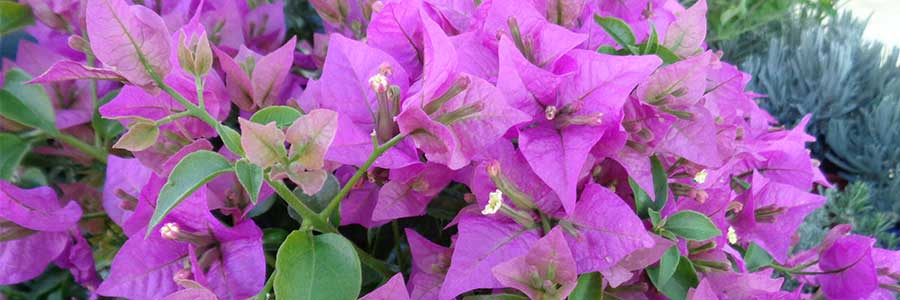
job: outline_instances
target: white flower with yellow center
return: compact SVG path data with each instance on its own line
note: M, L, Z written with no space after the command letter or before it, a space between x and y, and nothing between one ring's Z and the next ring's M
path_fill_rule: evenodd
M699 184L703 184L706 180L708 176L708 171L705 169L704 169L700 171L693 177L693 181Z
M735 230L732 226L729 226L727 232L727 239L730 245L731 244L736 244L738 240L738 238L737 234Z
M489 202L484 208L481 213L484 215L490 215L494 214L500 210L503 205L503 198L502 200L503 193L499 189L490 193L489 198Z

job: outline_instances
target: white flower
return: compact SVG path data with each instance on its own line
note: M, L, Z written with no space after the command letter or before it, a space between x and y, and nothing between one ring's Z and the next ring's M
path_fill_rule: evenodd
M736 244L738 240L738 237L735 230L732 226L729 226L727 232L727 239L730 244Z
M482 211L482 215L490 215L494 214L499 211L503 204L502 196L503 196L502 192L498 189L490 193L489 200L488 204L484 208Z
M380 73L378 73L368 78L368 82L372 90L379 93L382 92L386 92L388 88L388 80L386 76Z
M700 171L693 177L693 181L699 184L703 184L706 180L708 175L708 171L705 169L704 169Z

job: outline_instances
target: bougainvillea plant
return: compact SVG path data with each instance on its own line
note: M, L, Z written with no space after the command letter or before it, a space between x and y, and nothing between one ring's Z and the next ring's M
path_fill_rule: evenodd
M143 299L491 299L892 299L900 287L900 252L874 248L872 238L850 234L848 225L835 226L821 245L801 252L791 252L799 223L825 200L811 191L815 185L829 185L805 146L815 140L804 132L805 121L793 129L781 127L754 102L760 96L744 89L750 77L705 48L706 4L702 0L687 9L674 0L500 0L312 1L327 30L308 42L285 36L283 2L228 0L216 1L24 1L39 22L25 30L34 39L20 41L15 61L4 61L0 106L3 146L0 192L0 285L31 281L53 264L66 271L93 296ZM99 174L25 189L26 169L18 166L25 155L62 156ZM402 219L417 219L453 202L465 204L450 210L442 229L420 233ZM381 230L392 231L396 247L386 255L365 242ZM114 244L110 262L101 259L108 244ZM294 230L277 238L278 227ZM788 289L786 279L800 284Z

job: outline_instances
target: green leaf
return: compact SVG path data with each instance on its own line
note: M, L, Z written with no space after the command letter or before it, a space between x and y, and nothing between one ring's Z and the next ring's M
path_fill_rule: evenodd
M119 139L113 147L114 148L129 150L134 152L144 150L154 145L157 141L159 133L158 127L151 121L138 121L131 124L128 131L123 135Z
M647 40L641 46L641 54L654 54L658 51L659 47L658 34L656 30L655 26L653 22L649 22L651 26L651 33Z
M674 275L664 284L659 284L658 267L649 267L647 273L650 278L652 283L656 286L659 291L673 300L685 300L688 290L695 287L699 284L699 280L697 276L696 271L689 259L680 256Z
M613 47L608 45L603 45L599 47L598 46L597 52L603 54L617 55L617 50Z
M11 1L0 1L0 36L2 36L20 29L34 23L34 18L32 13L28 6Z
M651 158L651 166L652 178L655 196L655 199L653 207L655 210L660 211L664 208L666 203L668 200L668 177L664 168L659 158L654 154Z
M594 19L615 42L624 48L629 50L633 54L637 54L639 50L635 46L636 39L634 34L629 25L622 20L614 17L603 17L595 14Z
M689 210L683 210L669 217L666 222L664 228L674 234L689 240L704 241L716 236L723 234L707 216L695 211Z
M5 133L0 133L0 153L3 153L0 156L0 179L7 181L10 181L13 174L25 155L30 149L30 145L13 134Z
M673 246L667 250L660 259L656 283L660 285L658 286L663 286L671 279L675 272L680 260L680 253L677 246Z
M263 169L243 159L237 161L235 164L234 170L239 181L250 196L250 199L253 204L257 203L263 180Z
M672 64L681 60L681 57L680 57L672 51L662 45L658 45L658 48L656 52L657 56L658 56L662 59L665 64Z
M176 165L170 174L166 183L162 188L157 199L157 205L152 217L148 226L147 237L152 231L171 210L187 197L199 188L217 176L226 172L233 170L233 166L226 158L219 154L211 151L201 150L187 155Z
M58 132L55 125L55 116L52 104L42 86L25 84L31 77L19 69L12 69L5 74L5 84L3 89L0 93L0 115L23 125L43 130L48 133L54 133Z
M235 130L227 126L220 123L216 125L216 130L225 145L231 152L240 156L245 156L244 151L241 145L240 134Z
M584 273L578 277L577 285L568 298L570 300L591 300L602 299L603 288L602 275L600 272Z
M301 112L291 107L285 106L270 106L257 111L250 119L250 121L264 125L274 121L277 127L282 129L289 126L303 114Z
M287 238L277 252L276 263L277 272L274 281L274 288L277 299L306 300L354 300L358 297L361 285L361 265L352 244L341 235L330 233L314 236L308 231L294 231Z
M648 211L648 215L650 219L652 224L655 228L660 222L661 216L659 211L657 211L651 208L650 208L646 211Z
M649 196L636 182L632 177L628 177L628 182L632 190L635 201L635 207L638 214L642 219L648 217L648 210L652 203Z
M762 267L767 266L773 262L773 258L763 249L757 245L755 243L751 242L744 254L744 261L746 265L748 271L753 272L757 270Z

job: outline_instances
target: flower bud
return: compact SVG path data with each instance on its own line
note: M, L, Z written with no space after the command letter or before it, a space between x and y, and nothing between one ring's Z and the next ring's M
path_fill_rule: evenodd
M6 221L0 219L0 243L15 240L29 236L38 232L33 230L20 226L12 222Z
M329 23L337 25L342 24L347 18L349 10L349 5L348 0L310 0L310 2L323 20Z
M437 111L447 102L461 93L467 89L471 81L468 76L461 76L446 90L442 95L428 103L423 110L427 113L425 114L431 115Z
M484 102L477 102L472 104L464 106L458 109L451 111L440 116L436 120L441 123L448 126L458 121L463 120L471 116L480 112L484 109Z
M78 35L73 35L68 38L67 43L69 47L75 50L86 54L87 55L92 56L94 55L90 47L90 43L82 37Z
M138 199L121 189L116 189L115 194L116 197L122 200L119 204L119 207L125 210L131 211L135 211L138 201Z
M214 243L215 241L211 235L207 234L189 232L180 227L179 223L172 222L163 224L163 225L159 230L160 235L165 239L182 242L190 243L197 247L205 247Z
M164 239L173 240L177 240L178 237L180 232L180 226L176 223L172 222L164 224L159 231L161 235Z
M186 43L185 38L185 34L182 32L179 38L177 57L182 69L191 74L197 76L202 76L208 73L213 63L212 52L207 36L205 32L198 36L192 36L191 40Z
M492 181L498 189L510 199L516 207L523 209L530 210L535 209L536 206L532 197L526 194L519 189L516 184L503 175L499 161L494 160L488 163L486 170Z

